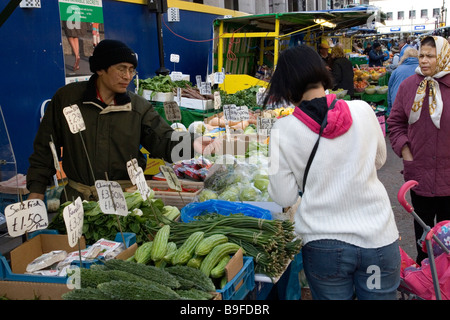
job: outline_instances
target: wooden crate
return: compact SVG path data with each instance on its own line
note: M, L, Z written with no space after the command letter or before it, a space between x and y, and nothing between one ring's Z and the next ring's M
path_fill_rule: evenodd
M155 198L160 199L164 202L165 205L171 205L176 207L181 210L181 208L194 201L195 199L200 193L203 190L204 184L203 182L199 182L180 179L180 181L182 188L190 189L190 191L186 191L178 192L174 190L170 190L166 181L158 180L147 180L148 185L155 193ZM137 191L135 186L130 188L126 189L126 191L131 192Z

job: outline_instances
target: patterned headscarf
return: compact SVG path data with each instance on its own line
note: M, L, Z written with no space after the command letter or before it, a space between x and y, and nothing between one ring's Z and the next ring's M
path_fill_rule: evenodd
M443 103L441 94L439 84L435 79L440 78L450 73L450 46L448 42L445 38L437 36L433 36L436 46L437 60L436 73L431 76L426 76L421 82L417 90L409 119L409 124L415 123L419 119L423 103L426 93L427 84L429 88L429 110L431 119L436 127L440 129L440 120L443 109ZM424 76L419 65L415 71L418 74Z

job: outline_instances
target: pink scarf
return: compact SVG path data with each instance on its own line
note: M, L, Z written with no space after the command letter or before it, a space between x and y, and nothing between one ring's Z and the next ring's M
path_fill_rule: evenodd
M338 99L336 103L334 108L328 111L327 121L328 123L323 132L322 136L325 138L332 139L337 137L343 134L348 131L352 124L352 119L351 114L349 108L345 100ZM303 111L298 107L296 107L293 113L293 115L305 124L313 131L318 134L320 130L321 125L315 121ZM326 96L327 100L327 105L330 106L332 102L337 96L334 94L330 94Z

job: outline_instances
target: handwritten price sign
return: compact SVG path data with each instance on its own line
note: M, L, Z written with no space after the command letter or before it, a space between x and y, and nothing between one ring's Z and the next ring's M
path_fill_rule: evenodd
M82 201L79 196L74 202L66 206L63 211L63 216L67 232L69 245L73 247L77 244L82 234L84 215L84 211Z
M179 121L182 119L180 107L178 106L177 102L173 101L168 101L163 103L165 115L167 120L172 122L175 121Z
M143 171L142 168L137 165L137 159L133 159L127 162L127 170L131 181L137 188L141 194L141 195L145 202L146 199L147 200L151 193L151 191L148 185Z
M75 104L76 105L69 106L64 108L63 111L64 115L69 126L70 130L73 134L75 134L86 129L85 123L80 110L78 106Z
M160 171L164 176L165 177L169 187L170 188L175 190L181 192L182 190L181 184L173 169L170 167L162 165L161 167L160 165Z
M5 208L4 214L6 219L8 232L11 237L14 237L22 235L26 233L47 228L48 224L48 216L46 207L43 201L38 199L31 200L27 200L22 202L9 205Z
M101 209L103 213L108 214L115 214L123 216L128 216L128 211L126 201L121 187L119 183L115 181L96 180L95 186L98 194L98 201Z

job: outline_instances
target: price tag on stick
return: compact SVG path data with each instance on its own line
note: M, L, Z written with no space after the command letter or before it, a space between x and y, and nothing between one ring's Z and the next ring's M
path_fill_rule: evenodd
M221 98L220 93L221 92L218 91L214 92L214 109L217 110L221 108Z
M146 181L144 173L142 169L142 168L137 165L137 159L133 159L127 162L127 168L129 176L131 181L137 188L141 194L142 197L144 201L148 199L151 193L151 190Z
M181 192L182 190L181 184L173 169L171 167L165 166L160 166L160 170L161 172L164 176L165 177L169 187L170 188L175 190Z
M22 235L26 233L47 228L48 224L48 216L45 204L42 200L36 199L32 199L8 205L5 209L4 213L6 220L8 232L11 237L14 237Z
M119 183L115 181L96 180L95 185L99 199L98 201L101 209L103 213L108 214L116 214L122 216L128 216L128 211L126 201L121 187Z
M73 134L75 134L86 129L85 123L78 105L74 104L74 105L66 107L63 110L64 115L69 126L70 130Z
M63 216L67 232L68 240L70 246L73 247L77 244L82 234L84 215L84 211L82 201L79 196L75 201L68 205L63 209Z
M185 202L181 194L182 189L181 184L173 169L171 167L165 166L160 166L160 170L161 172L164 176L165 177L169 187L170 188L177 191L183 203L185 204Z
M145 176L141 167L139 167L137 171L136 178L136 184L137 188L141 194L142 197L144 201L148 199L149 198L151 193L151 189L149 187L145 178Z
M137 160L138 159L133 159L127 162L127 171L131 181L133 185L136 185L136 173L137 169L139 166Z
M164 109L165 115L167 120L172 122L175 121L181 121L182 118L181 115L180 107L178 106L177 102L173 101L167 101L169 102L164 102Z

